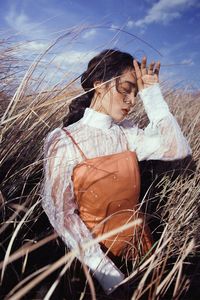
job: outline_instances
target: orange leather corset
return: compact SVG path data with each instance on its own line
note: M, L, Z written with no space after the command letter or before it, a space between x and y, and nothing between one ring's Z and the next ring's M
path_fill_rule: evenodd
M129 150L119 153L92 158L88 159L84 154L69 132L62 128L77 146L84 160L75 166L73 170L72 178L74 186L74 193L79 209L79 213L80 217L95 237L103 234L109 231L140 217L143 221L142 225L138 225L125 230L101 242L110 252L116 256L122 255L125 252L129 251L130 256L135 257L139 257L143 256L149 251L152 246L152 238L148 226L144 223L145 219L141 212L138 212L138 202L140 191L140 173L136 153Z

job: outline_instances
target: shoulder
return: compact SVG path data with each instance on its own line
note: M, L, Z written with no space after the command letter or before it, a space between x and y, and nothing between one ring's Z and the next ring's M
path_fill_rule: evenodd
M44 152L47 153L50 148L54 148L54 149L58 148L67 152L74 152L74 144L72 141L72 140L67 134L65 130L69 131L70 134L76 138L80 133L81 123L78 121L74 123L62 128L60 127L58 127L54 129L47 134L45 139L44 142Z
M59 140L63 137L64 133L62 129L63 128L56 128L54 129L47 134L44 141L45 146L46 144L50 144L54 143L54 142Z
M58 148L62 147L62 148L67 146L67 143L69 146L71 142L69 138L65 132L62 128L55 128L46 135L44 142L44 152L47 153L47 151L51 148L55 148L60 147Z
M71 140L67 135L65 131L62 129L65 129L69 131L70 133L74 132L78 129L79 123L79 121L78 121L74 123L69 125L69 126L61 128L62 127L58 127L54 129L47 134L45 138L45 143L51 143L55 141L55 140L59 141L63 141L64 140L66 142Z
M58 146L63 137L62 129L60 128L56 128L54 129L47 134L44 140L44 145L43 147L44 153L46 156L48 152L52 150L50 149L56 148L56 146Z

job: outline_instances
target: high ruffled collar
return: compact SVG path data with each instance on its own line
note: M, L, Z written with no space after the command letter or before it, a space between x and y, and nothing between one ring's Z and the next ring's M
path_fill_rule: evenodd
M91 126L98 128L104 129L108 129L112 127L113 119L111 116L97 111L90 107L87 107L84 112L84 114L81 120L82 123Z

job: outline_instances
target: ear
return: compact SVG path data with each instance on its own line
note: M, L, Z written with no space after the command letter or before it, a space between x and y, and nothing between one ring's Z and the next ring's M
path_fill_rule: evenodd
M105 87L105 86L102 81L95 81L94 83L94 87L97 94L101 94Z

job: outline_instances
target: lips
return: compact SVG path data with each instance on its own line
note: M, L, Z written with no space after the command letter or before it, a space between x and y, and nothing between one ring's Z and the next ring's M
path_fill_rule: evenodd
M122 111L124 114L128 114L129 113L129 109L122 109Z

